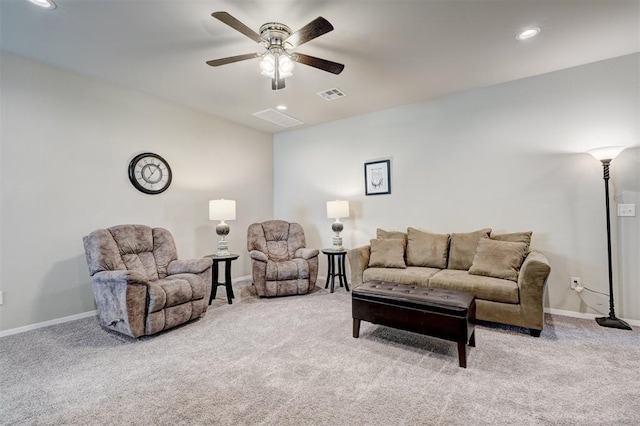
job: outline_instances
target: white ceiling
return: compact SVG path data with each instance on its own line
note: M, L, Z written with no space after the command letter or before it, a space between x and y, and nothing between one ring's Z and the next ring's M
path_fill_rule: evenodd
M307 126L513 80L640 51L640 0L634 0L348 0L279 0L275 1L209 0L56 0L56 10L41 9L25 0L0 0L0 47L5 50L189 106L265 132L275 133L287 130L259 119L250 114L284 103L289 107L287 114L303 122ZM296 51L345 64L345 71L337 76L298 63L284 90L273 92L268 78L259 74L257 59L212 68L204 63L211 59L262 51L261 46L210 16L213 11L226 11L257 32L262 23L273 21L284 23L294 31L321 15L333 24L335 30L299 47ZM537 38L524 42L516 40L516 33L530 26L540 26L543 32ZM348 96L328 103L315 93L335 86Z

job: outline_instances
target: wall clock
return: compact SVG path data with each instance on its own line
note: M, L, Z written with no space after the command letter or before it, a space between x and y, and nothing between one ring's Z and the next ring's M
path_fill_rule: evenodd
M172 172L170 167L166 160L159 155L147 152L137 155L131 160L128 170L129 178L134 187L140 191L147 194L158 194L163 192L170 186L172 179Z

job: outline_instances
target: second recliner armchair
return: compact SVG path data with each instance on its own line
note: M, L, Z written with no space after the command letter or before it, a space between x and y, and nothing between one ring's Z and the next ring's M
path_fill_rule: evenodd
M318 250L306 248L304 231L301 225L280 220L272 220L261 223L255 223L249 226L248 231L247 246L252 262L252 268L253 282L258 295L266 297L305 294L311 291L315 286L318 269Z

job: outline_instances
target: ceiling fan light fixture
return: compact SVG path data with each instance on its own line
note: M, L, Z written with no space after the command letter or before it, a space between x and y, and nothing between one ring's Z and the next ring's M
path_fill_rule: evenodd
M282 78L291 76L294 67L294 63L289 57L285 55L281 55L278 59L278 63L279 71L280 75Z
M263 58L260 63L261 74L272 78L274 74L275 68L275 58L273 54L267 53Z
M263 58L260 63L261 74L270 78L274 78L275 69L277 64L279 72L279 77L284 78L292 76L292 72L294 67L294 63L288 56L284 55L275 55L271 53L267 53Z

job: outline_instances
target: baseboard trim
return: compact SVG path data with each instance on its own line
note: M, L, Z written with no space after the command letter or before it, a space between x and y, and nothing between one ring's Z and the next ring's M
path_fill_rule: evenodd
M43 322L33 324L21 327L0 331L0 338L7 336L21 333L49 326L85 318L93 316L97 316L98 312L96 310L82 313ZM231 281L234 283L244 281L252 278L252 276L250 275L235 278Z
M94 316L98 314L97 310L86 312L51 320L42 322L3 331L0 331L0 338L7 336L21 333L49 326Z
M235 283L247 280L251 280L252 279L252 275L244 275L246 276L237 277L232 279L232 283Z
M545 313L570 317L586 319L594 320L598 317L604 316L600 314L585 313L549 308L545 308ZM633 320L621 318L626 322L631 325L640 326L640 320Z
M56 319L38 323L16 328L3 331L0 331L0 338L33 330L49 326L85 318L97 315L97 310L87 312L64 317ZM578 318L594 320L596 317L603 316L589 313L583 313L571 311L549 308L545 308L545 312L550 314ZM630 325L640 326L640 320L622 319ZM251 274L233 279L233 282L239 282L252 278Z

